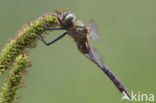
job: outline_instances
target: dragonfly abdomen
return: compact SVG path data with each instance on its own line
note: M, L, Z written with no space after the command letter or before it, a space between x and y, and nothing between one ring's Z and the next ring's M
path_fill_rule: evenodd
M122 83L120 81L115 75L114 73L110 71L108 67L107 67L104 63L102 68L101 68L106 75L111 79L114 84L118 89L119 91L123 93L124 91L126 93L129 98L131 98L126 89Z
M103 65L105 69L102 69L107 76L112 80L114 84L118 87L119 91L121 91L122 92L124 87L118 78L116 78L115 74L112 72L103 64Z

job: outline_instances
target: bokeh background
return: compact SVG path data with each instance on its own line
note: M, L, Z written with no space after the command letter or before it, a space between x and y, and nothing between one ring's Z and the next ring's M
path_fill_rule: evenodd
M70 8L69 11L75 14L79 20L83 21L85 24L89 24L89 20L94 20L98 27L102 40L98 42L91 40L92 44L98 49L104 59L105 64L109 67L124 84L130 92L133 91L136 93L140 92L149 94L151 93L156 96L156 75L155 77L156 69L156 11L156 0L0 0L0 47L2 48L8 38L13 38L22 25L26 24L44 14L47 13L64 8ZM121 101L122 94L120 94L116 88L103 72L94 64L88 60L82 55L79 53L73 41L70 37L67 36L47 48L42 42L38 42L38 47L31 50L29 59L32 61L33 65L29 70L28 74L25 77L27 89L20 89L19 94L22 97L17 101L20 103L122 103L128 103L128 100ZM56 31L45 37L47 41L53 40L56 36L61 34L61 32ZM0 87L4 82L5 76L1 76L0 81Z

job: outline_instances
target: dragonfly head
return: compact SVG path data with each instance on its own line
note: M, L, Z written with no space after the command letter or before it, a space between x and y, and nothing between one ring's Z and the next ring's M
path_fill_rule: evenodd
M70 13L66 13L65 15L64 13L62 20L63 18L63 21L64 25L68 26L69 25L73 24L73 23L75 19L75 15Z

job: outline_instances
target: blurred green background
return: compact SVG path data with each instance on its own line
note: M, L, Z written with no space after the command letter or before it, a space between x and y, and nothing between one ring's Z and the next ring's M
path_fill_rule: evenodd
M2 48L8 38L13 38L22 25L26 24L44 14L47 13L64 8L70 8L70 12L74 13L78 19L82 21L86 24L88 24L90 20L94 20L98 26L102 40L98 42L91 40L92 44L98 49L104 59L105 64L109 67L124 84L129 91L129 92L133 91L137 94L139 90L142 93L153 93L156 97L156 83L155 81L156 65L156 1L154 0L0 0L0 47ZM32 61L33 65L24 79L26 80L27 89L20 89L19 94L22 98L17 102L22 103L122 103L128 103L128 100L121 101L122 94L120 94L116 88L101 70L94 64L88 60L82 55L79 53L73 41L70 37L67 36L47 48L43 43L39 42L37 48L31 50L29 59ZM49 41L53 39L58 35L60 35L63 31L61 32L54 32L47 36L46 40ZM1 76L0 81L0 87L3 84L5 76Z

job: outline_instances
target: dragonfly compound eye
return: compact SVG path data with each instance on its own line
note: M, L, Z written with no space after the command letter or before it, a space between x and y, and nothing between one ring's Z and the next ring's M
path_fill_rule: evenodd
M76 16L72 14L68 14L68 16L67 14L64 20L66 24L69 24L74 21L75 17Z

